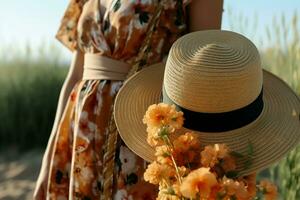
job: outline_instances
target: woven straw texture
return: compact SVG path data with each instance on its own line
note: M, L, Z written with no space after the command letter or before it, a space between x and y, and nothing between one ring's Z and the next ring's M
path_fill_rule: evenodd
M245 168L246 159L238 159L238 169L241 175L246 175L265 168L282 158L286 153L298 144L300 137L300 123L299 119L300 101L296 94L281 80L274 75L261 69L259 56L255 47L251 42L242 36L228 31L218 31L218 38L213 38L211 33L204 31L207 33L200 32L187 35L177 41L172 48L165 68L162 64L153 65L139 72L125 83L117 96L115 106L115 121L120 134L125 143L137 154L148 161L152 161L154 157L154 149L147 144L146 140L147 136L146 127L142 122L143 117L148 107L152 104L160 102L162 88L164 84L168 94L175 102L183 107L196 111L205 112L219 112L230 111L248 105L257 97L263 84L263 91L264 109L258 118L251 123L241 128L225 132L211 133L192 131L199 134L202 145L218 143L226 143L232 150L246 155L249 145L252 144L254 152L251 160L252 164ZM177 133L181 134L189 130L184 128ZM220 39L220 35L224 34L224 39ZM235 61L229 62L229 56ZM210 58L211 52L216 54Z
M193 111L213 113L224 112L237 109L249 104L256 99L261 90L262 82L262 74L259 54L254 44L242 35L226 31L203 31L192 33L182 37L175 42L170 51L166 66L166 70L164 84L167 94L176 104Z

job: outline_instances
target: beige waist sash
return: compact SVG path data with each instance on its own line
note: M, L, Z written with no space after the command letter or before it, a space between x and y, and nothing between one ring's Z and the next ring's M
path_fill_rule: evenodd
M83 80L125 80L128 73L131 67L132 66L127 63L106 57L101 55L93 54L87 54L87 52L84 56L84 63Z

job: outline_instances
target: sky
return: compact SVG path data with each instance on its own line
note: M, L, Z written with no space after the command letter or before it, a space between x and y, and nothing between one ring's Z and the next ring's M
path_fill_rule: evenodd
M1 1L0 14L0 49L2 44L13 46L24 46L24 44L29 44L33 47L43 44L53 44L59 48L67 56L71 53L54 39L55 34L58 28L60 20L68 4L69 0L29 0L23 1L17 0ZM300 1L298 0L244 0L224 0L224 10L222 24L222 29L231 30L241 32L248 37L253 40L256 45L260 45L261 40L265 40L264 35L266 25L271 25L273 16L279 17L283 13L289 20L295 11L300 17ZM239 15L240 13L246 18L248 18L250 25L243 31L237 28L232 29L231 23L238 24L241 19ZM258 22L257 30L254 35L252 26L255 24L255 21Z

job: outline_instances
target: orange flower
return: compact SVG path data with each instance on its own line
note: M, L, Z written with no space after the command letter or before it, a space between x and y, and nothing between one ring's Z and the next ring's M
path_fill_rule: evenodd
M201 153L201 164L205 167L214 167L215 165L215 164L219 163L219 160L224 158L228 156L229 148L224 144L216 144L213 146L211 145L205 146L204 150Z
M215 175L209 171L209 168L200 168L196 170L195 170L190 173L189 173L187 177L183 179L183 181L180 187L181 194L185 197L188 198L196 198L197 195L200 195L201 198L207 199L209 197L212 187L213 187L218 184Z
M277 199L277 187L272 183L267 180L263 180L261 181L260 182L260 187L264 189L263 190L265 200L272 200Z
M204 150L201 153L201 164L205 167L214 167L217 162L218 164L218 160L217 153L213 146L209 145L210 146L205 146Z
M183 135L180 136L173 141L174 150L173 155L178 165L185 165L185 164L194 162L198 154L197 155L197 151L199 151L200 147L200 142L197 135L193 133L188 132Z
M155 161L149 165L148 166L144 174L144 177L145 181L149 182L156 185L160 183L163 180L167 180L171 178L175 175L175 172L173 168L168 165L159 164L159 163Z
M168 189L162 189L164 190L159 190L158 196L157 196L156 200L179 200L182 199L178 196L174 194L170 194L168 193Z
M143 123L146 124L147 124L148 127L159 127L163 125L166 125L168 117L169 116L167 116L170 109L169 106L165 106L164 104L154 104L150 106L149 106L143 119Z
M226 173L230 171L232 171L236 169L236 164L235 160L232 156L228 155L229 156L225 156L223 159L222 165L221 165L222 167L225 172Z
M183 116L183 112L179 111L181 112L176 111L175 107L173 104L172 107L170 114L169 112L169 116L170 118L169 125L175 129L179 129L182 128L184 119Z
M177 181L175 184L173 184L172 188L174 192L176 195L181 197L182 195L180 191L180 185Z
M249 199L249 195L247 190L246 187L242 181L241 182L232 180L233 179L229 179L225 177L224 177L222 181L222 193L226 194L226 197L230 199L231 197L235 197L239 200L245 200Z
M208 199L206 200L213 200L220 199L220 197L217 197L221 194L220 192L221 186L219 183L217 184L212 187L210 195ZM224 199L222 198L221 198L222 200Z
M254 174L249 175L245 177L244 178L245 183L246 181L247 189L248 193L251 198L254 198L256 195L256 173L252 173Z
M190 174L190 169L187 168L183 166L179 166L181 167L178 167L178 170L181 177L184 177L188 175L189 172Z
M188 132L183 135L180 136L173 141L174 148L177 152L178 151L184 152L189 150L190 149L199 149L200 147L200 142L198 138L198 135L191 132Z
M228 156L229 150L228 146L224 144L215 144L214 147L218 155L218 158L222 159L227 156Z
M167 147L169 146L163 145L161 146L156 147L156 150L155 155L157 159L156 158L157 162L158 162L162 164L167 164L172 165L172 161L171 156L172 153L170 148Z
M180 197L179 197L175 195L167 194L163 191L160 190L156 199L157 200L180 200Z
M160 129L156 127L147 127L147 131L148 133L147 138L147 142L150 146L154 147L155 146L161 145L163 144L163 140L159 137L159 133Z
M147 133L148 131L147 140L148 144L153 147L161 145L165 144L164 143L163 136L165 135L169 136L168 135L173 132L172 128L168 127L160 127L162 128L154 127L147 127Z
M170 186L163 186L163 188L160 184L157 200L180 200L182 195L180 193L180 186L178 182L177 182Z
M149 107L143 119L143 123L148 125L146 126L151 127L156 127L169 126L173 128L174 129L178 129L182 127L183 123L183 113L181 112L177 112L175 106L176 105L169 105L164 103L160 103L158 104L154 104L150 106Z

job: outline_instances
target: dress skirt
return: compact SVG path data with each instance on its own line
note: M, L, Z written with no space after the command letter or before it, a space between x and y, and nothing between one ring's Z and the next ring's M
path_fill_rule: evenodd
M90 200L94 199L135 200L140 200L155 199L157 192L157 188L150 184L144 181L143 176L147 163L128 149L118 136L114 123L112 119L113 103L115 96L122 85L122 81L94 80L82 80L76 84L69 98L63 115L59 125L54 144L49 172L47 194L47 199L67 200L71 199Z

